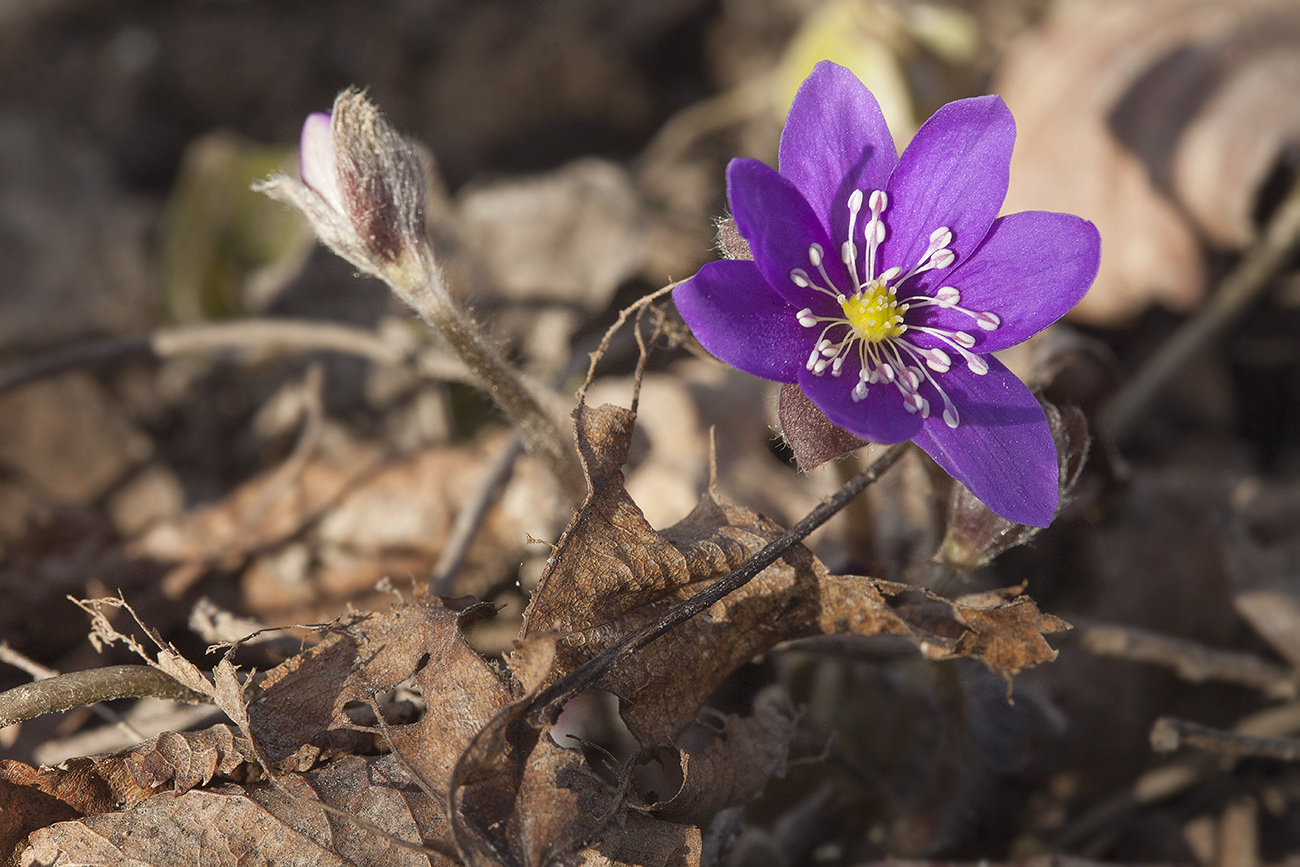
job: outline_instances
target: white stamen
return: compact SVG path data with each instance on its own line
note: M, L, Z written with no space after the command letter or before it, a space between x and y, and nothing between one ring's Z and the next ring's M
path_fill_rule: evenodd
M931 248L936 249L946 248L952 239L952 232L946 227L941 227L934 230L929 237Z
M997 330L1001 323L1000 319L996 314L989 312L975 312L973 316L978 326L983 329L989 331Z
M989 369L987 362L982 357L972 354L968 354L965 358L968 368L974 373L978 375L983 375L988 373Z
M935 372L943 373L948 371L951 366L951 358L941 349L936 347L922 351L921 354L925 360L928 367Z
M868 201L868 205L873 214L878 217L888 207L888 195L883 191L877 190L872 192Z
M943 415L943 419L950 429L956 429L959 425L959 418L955 407L950 406L945 408Z
M887 283L892 282L901 272L901 268L896 266L888 269L881 274L879 279Z
M802 269L795 269L790 272L790 278L795 285L800 288L809 288L811 284L807 272Z
M960 303L961 298L960 293L955 287L946 286L940 288L935 295L935 300L940 307L950 308Z
M823 250L818 244L812 244L809 248L809 260L814 267L820 267L822 262Z
M952 251L945 248L937 251L930 257L930 268L943 269L949 267L955 260L955 255Z
M855 403L860 402L866 398L868 391L867 384L861 381L851 390L851 395L852 399Z

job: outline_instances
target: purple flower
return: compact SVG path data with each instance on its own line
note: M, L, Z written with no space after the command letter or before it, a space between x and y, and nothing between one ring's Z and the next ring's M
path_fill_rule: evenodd
M797 385L833 424L862 439L885 444L912 440L998 514L1017 523L1046 527L1059 503L1057 451L1044 412L1028 388L990 353L1015 345L1051 324L1079 301L1097 274L1100 240L1094 225L1071 215L1033 211L998 217L1008 183L1015 122L999 97L987 96L947 104L925 123L900 158L874 96L847 69L823 61L803 84L793 104L780 142L780 173L755 160L733 159L727 173L729 203L738 230L750 247L753 260L711 262L673 291L676 306L706 349L734 367L766 379Z
M389 282L398 291L426 282L433 263L425 235L424 212L427 184L423 162L416 148L394 129L360 91L351 88L339 94L331 112L310 114L302 129L300 155L301 183L278 175L254 188L293 205L305 214L319 237L329 247L362 270Z

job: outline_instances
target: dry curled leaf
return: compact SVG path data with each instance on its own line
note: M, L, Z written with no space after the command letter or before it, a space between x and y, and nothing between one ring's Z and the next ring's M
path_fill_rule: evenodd
M791 741L797 732L795 714L788 704L770 702L762 705L750 716L728 715L722 728L704 749L696 751L678 750L676 756L682 780L679 790L642 805L662 817L704 826L721 809L750 802L761 793L770 779L784 775Z
M620 467L625 461L634 417L630 411L607 406L577 411L579 445L593 492L562 538L526 612L520 638L553 633L557 638L556 665L551 682L743 563L784 532L772 522L708 490L690 516L660 533L650 527L623 488ZM667 743L692 719L705 697L740 664L788 639L847 631L860 634L901 633L936 646L934 636L918 633L904 611L892 611L881 592L897 592L895 586L853 576L834 576L806 549L799 545L741 589L642 650L636 658L606 675L598 685L623 699L625 722L643 745ZM1021 651L1011 656L1001 647L985 661L1006 674L1055 656L1037 633L1003 633L994 627L998 640L1008 640ZM971 625L962 621L964 607L948 608L951 642L942 645L946 653L976 656L995 646L991 638L977 638L990 623L973 615ZM1038 620L1048 631L1064 626L1053 618Z

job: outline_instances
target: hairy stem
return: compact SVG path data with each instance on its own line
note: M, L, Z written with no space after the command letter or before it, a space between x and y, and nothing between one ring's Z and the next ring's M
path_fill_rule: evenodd
M490 346L472 320L452 299L442 278L441 270L430 258L426 267L415 271L419 275L402 285L390 283L395 292L427 322L439 330L453 350L479 379L482 387L488 392L518 431L527 451L550 468L572 494L578 497L585 495L586 483L574 449L517 371Z

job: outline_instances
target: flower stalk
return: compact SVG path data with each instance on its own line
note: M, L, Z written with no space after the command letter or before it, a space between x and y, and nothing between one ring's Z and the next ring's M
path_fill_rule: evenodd
M585 494L585 482L575 452L524 377L493 348L472 319L453 299L426 236L424 219L427 194L427 177L423 159L415 146L396 131L361 92L352 88L339 94L330 113L311 114L304 124L301 143L301 181L276 175L254 188L303 212L324 244L362 271L383 280L405 302L440 333L514 425L530 454L548 466L576 498Z

